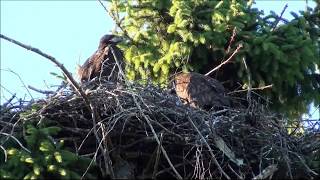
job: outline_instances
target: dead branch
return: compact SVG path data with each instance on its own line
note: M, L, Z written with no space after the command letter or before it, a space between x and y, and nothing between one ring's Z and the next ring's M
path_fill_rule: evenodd
M255 88L251 88L251 90L262 90L270 88L272 88L273 85L272 84L270 85L264 86ZM229 95L241 92L245 92L249 90L248 89L244 89L242 90L238 90L227 93Z
M216 159L215 154L214 156L213 151L212 149L206 140L203 136L202 134L196 126L193 121L189 116L188 119L188 120L192 126L197 132L200 135L201 139L205 144L207 148L208 148L211 155L211 157L213 160L215 164L218 168L221 173L228 179L230 179L230 178L227 174L222 168Z
M20 42L8 37L1 34L0 33L0 38L2 38L21 47L31 51L42 56L46 58L56 65L61 69L63 73L67 78L67 79L70 84L83 99L85 102L88 108L92 113L92 119L94 131L95 134L98 142L100 141L100 139L97 133L96 127L97 121L98 118L99 120L99 116L96 110L96 108L94 104L90 101L88 97L84 92L83 90L79 85L74 79L69 71L65 68L63 64L62 64L53 57L43 52L37 48L35 48L29 45L26 45Z
M4 35L0 34L0 38L2 38L8 41L21 47L31 51L42 56L46 58L52 62L59 67L67 78L71 86L73 86L85 101L88 104L89 108L91 103L88 98L82 89L79 85L74 79L67 69L65 68L63 64L62 64L53 57L43 52L37 48L35 48L29 45L26 45L20 42L8 37Z
M208 72L208 73L205 74L205 76L208 76L215 71L219 69L224 65L230 61L233 57L234 55L238 53L238 51L244 46L241 44L239 44L236 49L227 60L226 60L216 67Z
M36 92L47 95L52 94L54 94L56 92L54 91L42 90L34 87L30 85L28 85L28 88Z
M226 52L229 53L231 49L231 46L235 39L236 33L236 27L234 27L232 35L229 42L228 47Z
M273 26L271 31L275 31L274 30L282 18L283 15L285 11L288 7L288 4L286 4L283 9L279 17L278 16Z

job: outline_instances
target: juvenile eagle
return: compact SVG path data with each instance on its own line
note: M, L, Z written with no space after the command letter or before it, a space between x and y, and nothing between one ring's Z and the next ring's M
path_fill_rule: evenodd
M98 48L92 56L86 60L86 61L82 66L78 67L77 73L79 78L82 82L88 81L96 77L105 77L107 80L115 82L119 81L123 77L120 73L119 68L123 69L124 64L123 59L123 55L120 49L115 45L122 40L120 38L114 35L104 35L100 40ZM116 57L119 62L116 61L111 51L111 47L113 49Z
M180 73L174 76L174 81L175 89L176 93L182 100L187 102L193 107L198 107L208 109L206 108L217 107L230 106L230 101L225 95L226 91L220 82L212 78L203 75L198 73L191 72L189 73Z

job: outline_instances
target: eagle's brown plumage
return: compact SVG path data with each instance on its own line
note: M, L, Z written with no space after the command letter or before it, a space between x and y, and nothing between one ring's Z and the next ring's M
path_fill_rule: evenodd
M86 81L88 81L96 77L103 77L107 78L107 80L115 82L122 78L120 74L119 69L120 68L124 69L123 68L123 56L121 50L115 45L119 42L118 41L117 37L113 35L104 35L100 40L100 42L98 48L92 56L86 60L86 61L83 65L78 68L77 73L81 82ZM118 64L117 64L113 55L110 48L113 48L114 51L116 56L119 61Z
M230 101L225 95L226 91L220 82L212 78L203 75L198 73L190 72L192 73L180 73L176 75L174 79L175 89L178 96L183 100L190 104L191 106L196 107L206 108L215 106L217 107L230 106Z

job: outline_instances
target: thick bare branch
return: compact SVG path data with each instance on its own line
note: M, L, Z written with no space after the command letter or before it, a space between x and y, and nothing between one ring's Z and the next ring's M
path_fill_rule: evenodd
M67 79L70 84L79 94L82 97L86 104L88 108L91 112L92 113L92 117L93 123L94 133L97 139L97 143L101 141L99 137L96 129L97 125L97 119L99 119L99 117L95 106L89 99L87 95L86 95L81 87L75 80L72 76L70 72L66 69L64 65L58 61L52 56L43 52L37 48L35 48L29 45L26 45L18 41L1 34L0 33L0 38L2 38L21 47L31 51L40 55L46 58L56 65L61 69L63 73L67 78Z

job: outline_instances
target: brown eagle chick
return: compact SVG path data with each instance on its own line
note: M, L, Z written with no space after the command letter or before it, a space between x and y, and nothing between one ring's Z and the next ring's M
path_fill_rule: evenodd
M208 77L198 73L191 72L189 73L180 73L174 76L174 80L175 90L177 95L184 101L189 104L193 107L198 107L207 109L213 107L219 107L230 106L230 101L225 95L226 91L221 83L215 79Z
M123 55L121 51L116 45L119 41L120 43L120 38L114 35L104 35L100 40L100 42L98 48L95 52L91 57L87 59L83 65L78 67L77 72L77 74L81 82L91 81L90 80L96 77L105 77L108 79L107 80L115 82L121 79L119 68L123 68L124 61L123 60ZM112 52L111 53L111 48L113 49L116 57L119 62L117 63Z

